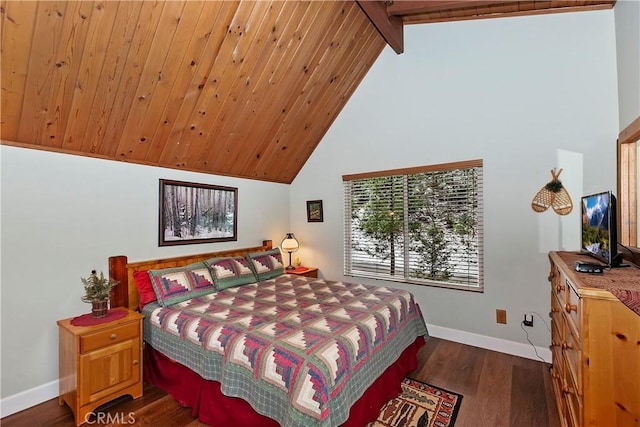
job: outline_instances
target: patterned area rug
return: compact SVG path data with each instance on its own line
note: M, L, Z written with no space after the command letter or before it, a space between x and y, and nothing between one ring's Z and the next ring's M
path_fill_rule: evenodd
M401 395L390 401L382 408L379 418L374 422L367 427L453 427L463 397L462 395L438 388L418 381L406 378L403 382Z

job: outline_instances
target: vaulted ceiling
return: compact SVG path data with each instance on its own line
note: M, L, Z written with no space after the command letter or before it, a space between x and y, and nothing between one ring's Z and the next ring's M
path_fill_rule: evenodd
M614 1L399 1L395 2L341 1L234 1L1 1L1 40L2 46L0 134L3 144L221 175L291 183L387 43L398 53L403 52L402 25L501 16L612 8Z

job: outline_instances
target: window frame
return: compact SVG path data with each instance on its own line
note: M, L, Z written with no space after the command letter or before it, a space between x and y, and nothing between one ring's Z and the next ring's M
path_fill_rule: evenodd
M484 293L484 260L483 241L484 229L483 206L483 163L481 159L471 160L380 171L343 175L344 195L345 204L344 209L344 275L351 277L361 277L424 286L436 287ZM408 176L422 173L441 172L473 168L479 169L476 191L477 222L476 227L477 233L477 256L478 270L477 284L472 285L468 284L433 280L429 279L410 277L411 262L403 262L403 266L398 275L392 275L378 274L374 272L368 273L359 271L355 273L350 267L352 263L352 236L353 228L351 216L351 189L347 183L351 181L394 176L403 176L406 182ZM408 229L409 203L406 185L403 192L404 213L403 239L404 243L398 249L403 255L403 260L409 259L409 246L412 242Z

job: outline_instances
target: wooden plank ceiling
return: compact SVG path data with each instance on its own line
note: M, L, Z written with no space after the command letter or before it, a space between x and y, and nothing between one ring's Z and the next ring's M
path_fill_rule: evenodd
M353 0L325 1L6 1L1 1L1 88L0 136L3 144L221 175L288 183L295 177L383 49L386 41L393 40L402 48L401 24L393 29L400 37L386 37L383 30ZM377 2L391 21L401 19L403 23L420 23L511 14L551 11L570 3L573 10L612 7L613 1L478 2L468 1Z

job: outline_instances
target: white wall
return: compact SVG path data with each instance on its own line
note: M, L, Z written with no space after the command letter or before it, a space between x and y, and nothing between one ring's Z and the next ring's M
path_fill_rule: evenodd
M616 35L617 64L619 104L619 126L621 130L628 126L635 119L640 116L640 2L636 0L618 0L614 7Z
M467 337L528 344L520 323L525 313L535 312L534 328L527 330L534 345L545 348L549 345L549 333L541 318L548 324L549 294L547 250L579 249L579 200L583 193L616 188L615 145L618 128L614 17L612 10L411 26L405 27L405 53L398 56L386 48L291 186L291 228L303 245L299 253L302 263L319 267L325 278L355 280L343 277L343 195L341 175L473 159L484 159L485 290L483 294L417 286L404 286L415 294L427 321L435 332L462 333ZM529 207L537 191L551 179L550 169L563 166L562 179L574 201L574 212L562 218L550 211L538 215ZM305 200L320 199L324 200L324 223L306 223ZM508 325L495 324L495 309L507 309Z
M263 239L272 239L276 246L288 230L289 218L289 185L200 174L4 146L0 146L2 229L1 312L2 398L39 387L46 387L42 395L47 399L57 395L56 381L58 377L58 349L56 320L76 316L90 311L90 306L80 301L83 289L80 279L94 269L108 273L108 256L125 254L132 261L260 245ZM238 187L238 241L234 242L158 247L158 200L159 178ZM54 394L46 397L53 386Z

